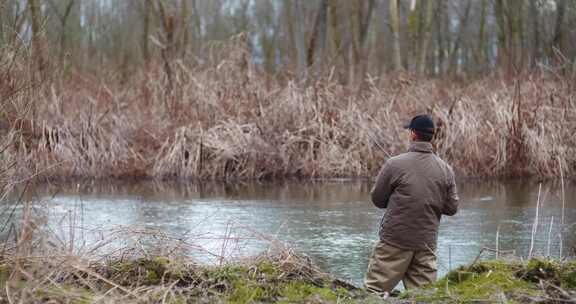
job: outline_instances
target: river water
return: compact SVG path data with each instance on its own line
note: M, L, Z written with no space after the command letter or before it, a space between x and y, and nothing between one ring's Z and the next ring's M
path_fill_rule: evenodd
M204 263L217 263L226 258L256 255L281 243L307 255L324 270L358 285L362 282L370 253L377 238L378 225L384 211L376 208L368 201L370 183L332 180L317 182L206 184L142 182L134 183L91 183L45 186L34 189L29 198L45 220L43 227L57 237L55 242L65 247L73 241L76 250L86 252L96 247L110 250L124 245L137 246L145 252L169 248L178 249ZM459 213L452 217L443 217L440 228L438 246L439 276L458 266L473 261L484 247L505 251L512 250L520 257L527 257L532 246L533 255L549 255L558 257L562 246L562 256L570 255L575 245L576 199L576 187L567 184L564 194L564 210L560 182L541 184L535 181L460 181L458 185L461 200ZM486 252L482 257L492 257L494 253ZM11 202L5 202L4 209L9 209ZM536 216L539 192L540 206ZM564 213L564 226L560 230L562 219ZM16 219L21 207L16 207ZM115 243L109 239L122 240Z

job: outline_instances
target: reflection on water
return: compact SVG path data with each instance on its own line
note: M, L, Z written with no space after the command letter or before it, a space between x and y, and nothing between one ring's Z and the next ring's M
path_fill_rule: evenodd
M83 229L74 237L88 243L107 237L101 233L115 227L129 227L133 229L155 229L199 245L211 252L224 253L229 256L258 254L271 244L260 238L240 241L233 244L223 243L224 236L236 236L260 234L280 240L311 256L322 268L357 284L361 284L371 250L377 236L378 225L383 212L372 206L368 199L370 184L365 182L326 181L322 182L307 182L220 184L157 183L153 182L48 186L37 188L29 198L45 206L48 227L65 240L70 237L67 226L73 216L75 224ZM515 250L520 256L526 256L530 245L539 185L533 181L497 182L467 182L459 182L461 209L456 216L443 218L440 230L438 249L440 275L459 265L471 262L483 247L496 248L496 232L500 231L498 245L501 250ZM550 183L542 186L538 225L534 248L537 254L559 255L559 229L562 216L562 203L559 184ZM576 187L567 187L566 198L564 255L568 254L575 242L573 224L576 220ZM210 262L212 257L204 252L188 252L200 261ZM101 231L91 235L85 231Z

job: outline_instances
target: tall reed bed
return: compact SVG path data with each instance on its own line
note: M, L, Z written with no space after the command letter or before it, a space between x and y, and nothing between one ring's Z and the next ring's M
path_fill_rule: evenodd
M3 158L25 162L25 168L14 173L21 175L37 174L55 178L86 177L90 178L137 177L203 179L265 179L287 177L317 178L373 176L386 158L407 150L408 135L401 126L415 114L431 112L440 126L436 146L438 154L449 161L460 175L481 177L508 176L559 177L561 167L565 176L573 176L576 168L576 140L573 134L576 123L575 93L568 81L555 75L538 73L505 79L496 75L473 80L466 84L439 79L418 79L403 75L371 79L366 86L359 87L342 85L328 75L315 80L266 75L248 62L246 51L240 38L214 47L214 62L194 67L181 61L172 62L172 84L168 84L161 66L144 69L125 81L113 73L106 77L95 78L73 73L38 83L30 93L5 97L2 118L9 123L20 121L17 128L8 130L3 123L0 135L17 139L2 154ZM17 67L2 76L26 82L25 67ZM10 91L9 82L2 81L0 90Z

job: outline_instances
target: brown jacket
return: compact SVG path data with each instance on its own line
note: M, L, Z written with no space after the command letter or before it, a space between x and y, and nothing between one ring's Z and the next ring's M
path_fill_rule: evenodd
M458 198L453 170L449 165L433 153L432 145L427 142L411 142L409 152L393 157L387 160L380 171L371 193L372 202L378 207L387 209L382 220L379 234L381 241L402 249L413 250L436 250L438 227L442 215L453 215L457 212Z

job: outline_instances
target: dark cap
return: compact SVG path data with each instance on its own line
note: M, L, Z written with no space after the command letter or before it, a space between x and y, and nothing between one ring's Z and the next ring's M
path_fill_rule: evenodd
M409 129L427 133L432 134L434 134L435 130L435 126L434 123L432 119L429 115L418 115L413 118L410 122L410 123L404 126L405 129Z

